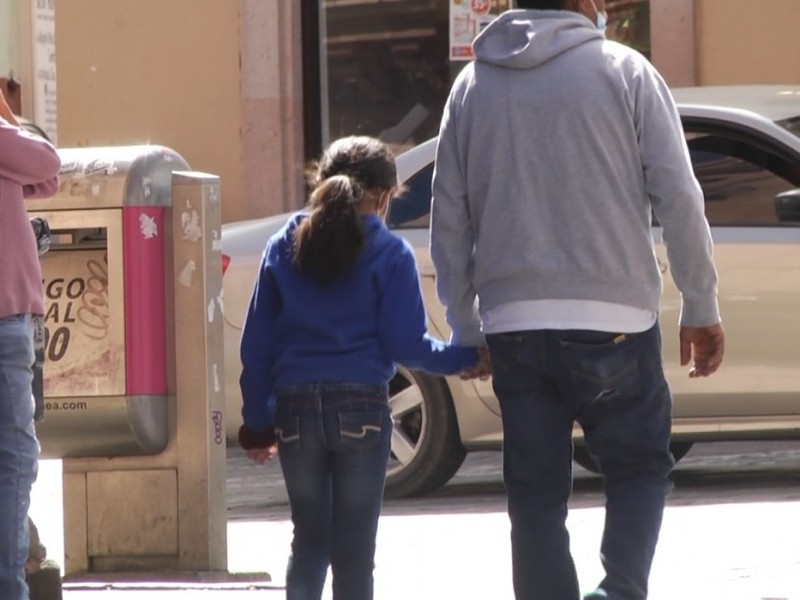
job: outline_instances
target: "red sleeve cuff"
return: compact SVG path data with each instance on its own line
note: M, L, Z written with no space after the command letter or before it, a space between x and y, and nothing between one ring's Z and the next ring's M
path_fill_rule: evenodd
M262 448L266 448L276 444L276 436L274 426L269 427L265 432L250 430L246 425L242 425L239 430L238 435L238 441L241 447L246 450Z

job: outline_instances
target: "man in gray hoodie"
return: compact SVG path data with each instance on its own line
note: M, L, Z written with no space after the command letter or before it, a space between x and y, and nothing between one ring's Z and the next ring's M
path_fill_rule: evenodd
M588 447L605 478L606 519L600 552L606 575L599 587L584 598L644 599L673 464L670 452L671 396L662 368L658 313L662 285L651 228L653 214L661 225L673 276L682 295L680 323L680 359L692 378L715 373L723 357L724 338L717 302L717 279L701 189L694 177L678 114L669 90L653 66L637 52L605 39L605 0L517 0L521 9L502 14L477 37L473 45L476 60L459 73L443 113L434 177L431 253L437 272L437 289L456 343L475 346L486 340L491 354L494 388L502 409L504 432L504 473L511 524L514 587L517 600L577 600L579 589L565 524L571 485L572 431L575 421L582 426Z

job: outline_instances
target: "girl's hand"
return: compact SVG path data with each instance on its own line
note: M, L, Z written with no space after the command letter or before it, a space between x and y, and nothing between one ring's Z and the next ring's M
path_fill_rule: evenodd
M277 454L277 443L263 448L256 448L247 450L247 454L250 459L258 464L262 464L273 459Z

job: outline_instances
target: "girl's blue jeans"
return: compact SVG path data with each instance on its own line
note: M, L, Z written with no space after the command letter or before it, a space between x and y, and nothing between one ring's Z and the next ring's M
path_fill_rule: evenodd
M282 389L277 392L276 429L279 457L290 502L294 534L287 574L287 600L318 600L321 596L329 565L332 572L333 598L339 600L371 600L373 596L373 574L376 534L383 496L385 474L389 454L392 428L386 387L352 383L304 384Z

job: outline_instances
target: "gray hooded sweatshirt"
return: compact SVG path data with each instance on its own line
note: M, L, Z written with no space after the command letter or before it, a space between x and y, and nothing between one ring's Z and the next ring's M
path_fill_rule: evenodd
M575 12L519 10L503 13L474 40L475 61L464 68L454 84L444 110L436 156L433 190L431 254L437 273L437 289L456 343L473 344L482 342L476 295L482 312L517 301L570 299L608 302L659 312L661 277L654 250L651 222L653 213L661 226L674 279L682 295L681 325L705 326L720 322L710 231L704 215L703 194L694 176L678 113L666 84L649 62L636 51L606 39L588 18Z

